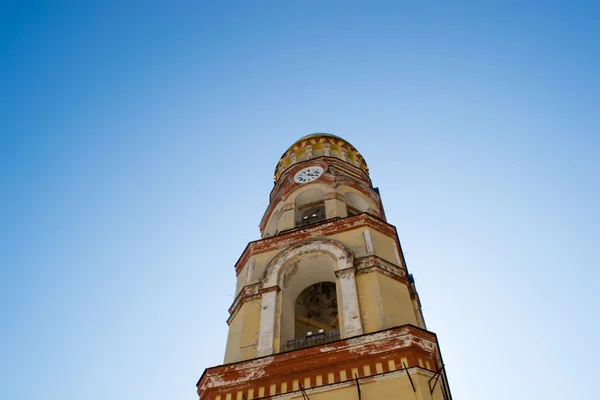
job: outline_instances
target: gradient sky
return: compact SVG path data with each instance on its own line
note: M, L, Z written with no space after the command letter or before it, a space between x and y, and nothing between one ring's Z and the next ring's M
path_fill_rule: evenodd
M415 275L429 329L438 334L455 400L594 399L599 366L600 130L600 3L567 1L389 2L318 1L52 2L2 1L0 13L0 399L55 400L196 399L195 384L205 368L222 362L227 331L226 320L235 285L234 264L248 242L259 237L257 226L268 203L273 171L281 154L297 139L312 132L329 132L346 138L366 157L374 185L380 188L389 222L397 227L410 271Z

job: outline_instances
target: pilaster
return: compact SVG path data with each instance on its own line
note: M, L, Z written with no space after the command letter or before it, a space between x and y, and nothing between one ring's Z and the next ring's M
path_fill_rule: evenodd
M268 288L260 290L262 297L259 331L258 345L257 350L257 356L259 357L273 354L274 350L275 318L276 310L277 294L280 290L278 286Z
M359 335L363 333L356 285L354 268L349 268L337 271L336 274L341 296L342 320L343 326L342 337L346 338Z

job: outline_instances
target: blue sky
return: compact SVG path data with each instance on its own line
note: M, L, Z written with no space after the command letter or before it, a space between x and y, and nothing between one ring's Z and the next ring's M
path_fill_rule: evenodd
M258 225L268 201L273 171L280 155L298 138L313 132L329 132L346 138L367 158L374 185L380 188L388 220L397 227L411 273L415 275L429 328L438 334L455 399L593 398L600 351L598 346L599 214L600 7L597 2L266 2L4 2L0 4L0 372L0 399L196 399L195 383L205 368L222 362L227 328L225 321L235 285L233 265L249 240L258 239Z

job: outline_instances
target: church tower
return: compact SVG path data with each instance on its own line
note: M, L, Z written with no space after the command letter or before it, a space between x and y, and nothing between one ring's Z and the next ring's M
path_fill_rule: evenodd
M237 279L236 296L229 310L229 331L223 365L206 369L196 386L200 400L302 399L320 400L405 399L452 400L436 335L427 330L413 278L408 272L395 227L387 222L378 189L373 187L365 160L351 144L336 135L318 133L301 138L284 153L276 166L270 202L260 223L261 239L249 243L235 265Z

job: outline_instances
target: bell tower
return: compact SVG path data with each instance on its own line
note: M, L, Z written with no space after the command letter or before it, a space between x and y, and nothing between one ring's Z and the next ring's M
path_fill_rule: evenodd
M407 399L452 400L436 335L426 329L419 298L412 276L408 273L396 229L387 222L378 189L373 187L365 159L350 143L335 135L318 133L301 138L284 153L276 166L270 202L260 223L261 239L249 243L235 265L237 279L236 296L229 310L229 331L223 365L206 369L197 384L199 400L302 399L322 400L335 399Z

